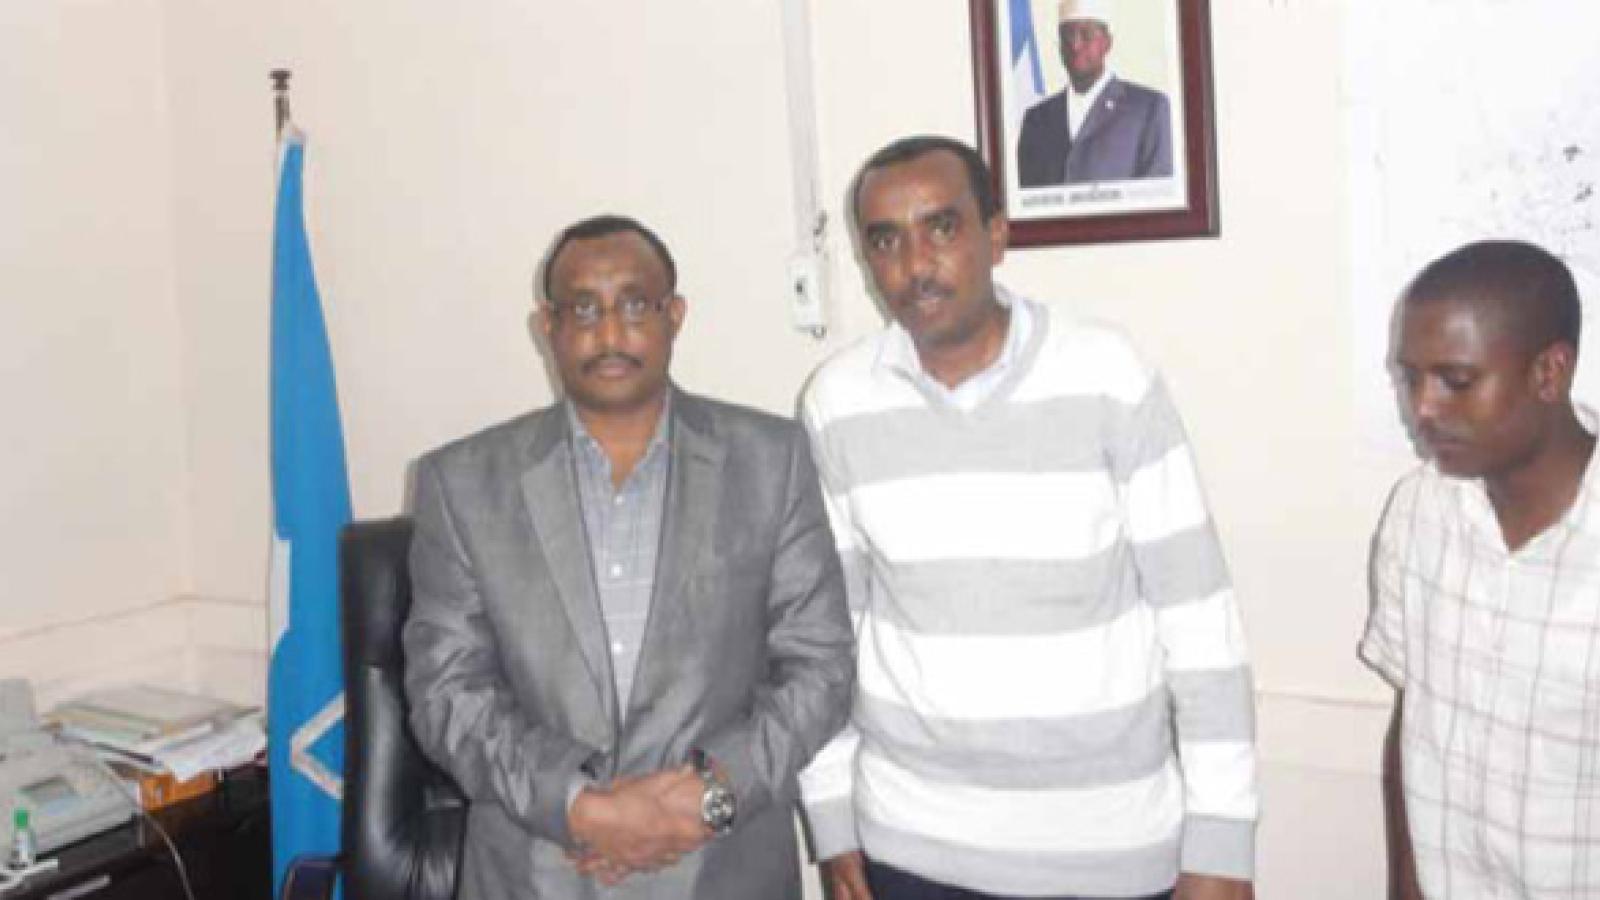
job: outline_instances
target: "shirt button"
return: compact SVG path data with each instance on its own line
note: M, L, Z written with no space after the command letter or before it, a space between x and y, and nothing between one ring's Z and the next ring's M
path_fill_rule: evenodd
M619 564L613 564L609 570L609 574L614 578L620 578L623 573L623 567Z
M623 643L619 641L620 642L613 642L611 649L614 654L620 654L624 652L624 647Z
M619 494L615 496L613 501L614 505L619 506L623 505L626 499L624 495Z

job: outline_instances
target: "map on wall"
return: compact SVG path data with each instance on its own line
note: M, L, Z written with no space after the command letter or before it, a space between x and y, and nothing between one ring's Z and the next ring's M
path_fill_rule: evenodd
M1595 35L1600 32L1600 5L1559 0L1384 0L1350 5L1345 36L1345 107L1349 168L1351 283L1357 431L1367 463L1399 472L1415 461L1400 418L1386 365L1393 300L1424 264L1464 243L1489 237L1534 241L1564 259L1573 270L1585 302L1587 327L1578 375L1578 396L1593 406L1600 390L1600 322L1590 318L1600 291L1600 54L1595 53Z

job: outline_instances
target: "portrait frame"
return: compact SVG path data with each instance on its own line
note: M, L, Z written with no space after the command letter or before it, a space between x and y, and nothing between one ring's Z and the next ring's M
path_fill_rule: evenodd
M1142 57L1156 62L1145 69L1161 74L1144 94L1160 93L1169 106L1170 173L1023 186L1019 174L1019 139L1028 106L1012 66L1013 29L1025 28L1034 41L1033 84L1038 85L1045 66L1060 68L1056 33L1040 33L1039 21L1053 22L1059 0L969 0L979 150L992 172L1000 203L1010 222L1010 247L1030 247L1217 236L1219 228L1209 0L1116 0L1123 7L1160 27L1160 35L1143 34L1144 44L1157 46ZM1121 79L1116 53L1118 33L1114 30L1108 66ZM1035 91L1033 95L1043 107L1054 93ZM1030 17L1019 26L1016 16Z

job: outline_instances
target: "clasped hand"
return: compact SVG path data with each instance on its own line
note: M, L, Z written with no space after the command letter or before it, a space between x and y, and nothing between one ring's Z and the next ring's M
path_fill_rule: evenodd
M585 788L574 801L570 814L570 829L580 848L569 855L581 874L596 878L608 885L616 884L632 873L654 871L677 863L683 856L699 848L712 834L702 821L700 807L704 783L692 767L684 766L637 777L620 778L603 788Z

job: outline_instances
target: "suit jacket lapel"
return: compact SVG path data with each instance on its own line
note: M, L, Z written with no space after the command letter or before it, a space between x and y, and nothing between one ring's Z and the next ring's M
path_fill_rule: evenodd
M671 402L672 418L670 436L671 457L662 526L663 534L658 557L650 610L631 695L630 710L650 697L662 670L662 659L671 657L674 648L662 644L674 618L683 614L685 585L707 546L719 503L724 447L715 433L709 408L695 398L675 389Z
M535 438L532 450L533 462L521 479L523 498L539 542L550 578L554 581L609 722L618 723L615 682L606 645L606 633L594 579L577 491L566 413L559 405L551 408Z

